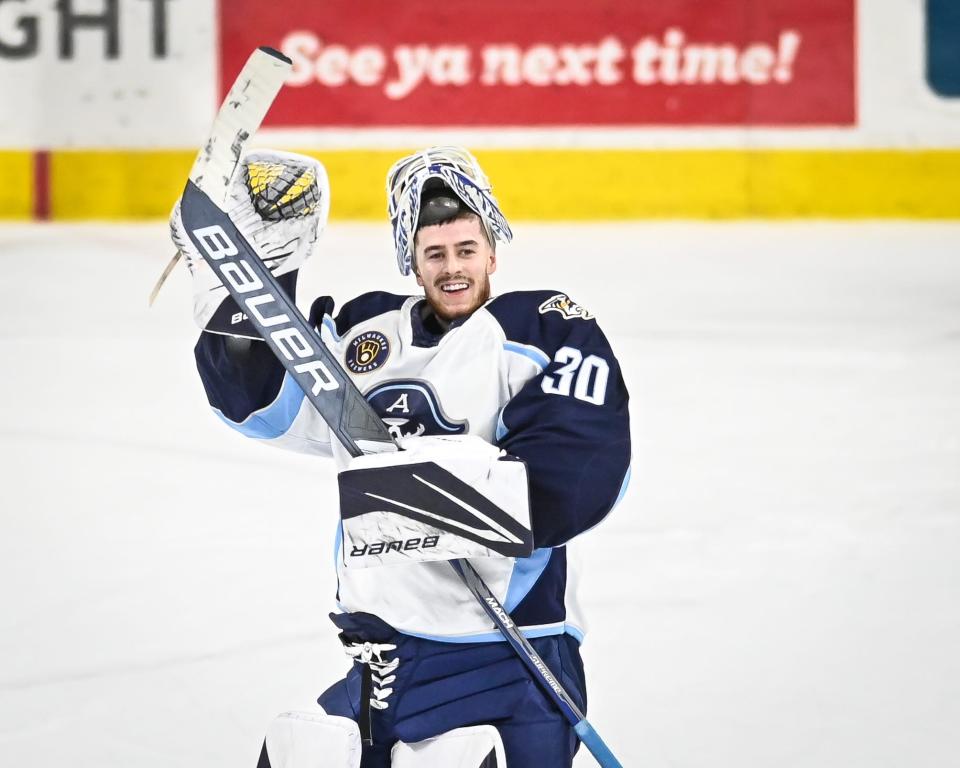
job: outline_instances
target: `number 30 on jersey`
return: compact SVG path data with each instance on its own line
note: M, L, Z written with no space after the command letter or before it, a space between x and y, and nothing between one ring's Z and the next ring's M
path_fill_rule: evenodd
M565 346L557 350L553 361L561 366L552 374L544 375L541 384L543 393L565 396L572 396L579 400L596 405L604 405L609 369L608 363L602 358L595 355L583 356L579 349Z

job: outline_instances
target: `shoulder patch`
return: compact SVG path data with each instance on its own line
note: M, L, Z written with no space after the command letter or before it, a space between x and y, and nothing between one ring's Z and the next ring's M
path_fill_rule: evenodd
M587 310L581 305L573 301L565 294L556 294L539 305L539 313L544 315L552 311L556 311L566 320L579 318L585 320L593 319L594 315Z
M388 339L383 333L374 330L361 333L349 342L345 355L345 364L350 371L357 374L368 373L380 367L388 359L390 352L390 347Z
M558 289L534 291L519 291L502 294L489 302L484 308L500 326L507 342L540 351L549 361L560 347L569 344L581 345L587 343L581 338L599 332L592 314ZM587 320L592 322L565 322L576 319Z

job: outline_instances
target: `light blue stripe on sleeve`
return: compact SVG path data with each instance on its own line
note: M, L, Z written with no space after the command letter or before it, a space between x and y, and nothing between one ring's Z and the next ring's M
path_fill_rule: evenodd
M322 324L331 334L335 342L340 342L341 338L337 331L335 323L329 315L324 315L322 319Z
M630 483L632 470L632 465L627 467L628 468L621 485L617 498L611 508L611 510L617 506L625 495Z
M516 342L506 341L502 347L507 351L512 352L526 357L535 363L541 370L547 367L550 362L550 358L540 349L531 345L527 345Z
M546 568L552 554L552 548L542 548L534 551L529 557L516 559L503 606L507 612L512 612L531 590Z
M281 436L287 432L298 414L305 395L298 385L289 375L285 374L281 389L276 399L269 405L253 413L240 423L232 422L217 409L213 410L227 425L248 437L263 439L273 439Z
M337 525L333 552L334 566L334 570L336 571L340 562L340 552L343 539L343 532L342 519Z
M504 438L509 431L503 420L503 409L501 409L498 415L496 427L495 438L498 442Z

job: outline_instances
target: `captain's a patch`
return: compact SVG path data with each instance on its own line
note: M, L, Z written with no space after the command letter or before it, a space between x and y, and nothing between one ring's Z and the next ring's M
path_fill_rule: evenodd
M389 342L385 335L377 331L367 331L357 336L349 343L345 355L345 362L347 367L351 372L359 374L370 372L380 367L388 358L390 351Z
M566 320L579 318L585 320L593 319L594 315L587 310L581 305L573 301L565 294L557 294L541 304L539 308L539 314L546 314L551 311L557 311Z

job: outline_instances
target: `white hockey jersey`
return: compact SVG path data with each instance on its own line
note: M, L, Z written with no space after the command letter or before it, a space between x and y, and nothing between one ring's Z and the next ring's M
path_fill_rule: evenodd
M559 291L505 293L445 331L432 332L421 311L423 297L370 292L348 303L334 319L332 300L325 297L315 301L310 318L333 353L395 436L473 433L526 461L528 471L535 551L525 558L475 558L470 560L528 637L568 632L581 640L583 632L564 543L601 520L617 502L628 481L630 452L627 394L616 359L592 315ZM325 455L336 452L328 428L262 341L241 345L218 332L203 333L196 347L197 365L211 405L228 425L248 436L281 447ZM449 642L497 641L501 636L445 561L364 568L345 567L339 529L337 535L338 605L342 611L372 613L404 633Z

